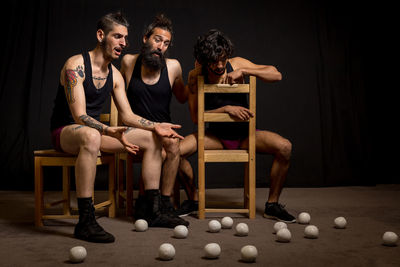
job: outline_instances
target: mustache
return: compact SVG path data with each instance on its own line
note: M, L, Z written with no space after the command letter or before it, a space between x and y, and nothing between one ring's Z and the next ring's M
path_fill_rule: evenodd
M164 55L158 50L154 50L150 52L153 54L156 54L161 57Z

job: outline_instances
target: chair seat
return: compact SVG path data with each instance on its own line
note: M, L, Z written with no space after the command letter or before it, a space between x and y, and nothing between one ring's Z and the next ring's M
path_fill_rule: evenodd
M249 154L247 150L204 150L204 161L207 162L248 162L249 160Z
M76 157L76 155L65 152L58 151L54 149L48 149L44 150L35 150L34 152L34 156L49 157ZM103 156L114 155L111 153L103 152L99 151L98 156Z

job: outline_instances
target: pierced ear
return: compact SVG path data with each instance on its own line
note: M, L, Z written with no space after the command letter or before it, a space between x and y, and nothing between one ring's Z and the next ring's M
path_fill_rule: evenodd
M105 37L104 31L100 29L98 29L96 34L98 42L102 42Z

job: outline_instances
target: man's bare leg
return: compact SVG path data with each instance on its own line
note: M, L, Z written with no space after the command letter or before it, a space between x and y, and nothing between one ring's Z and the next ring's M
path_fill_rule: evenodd
M256 131L256 151L263 153L272 154L274 157L270 173L270 189L264 216L288 222L295 222L295 218L286 211L279 203L279 198L283 188L283 186L287 176L289 166L292 147L290 141L275 133L268 131ZM248 144L248 140L247 139L242 142L241 147L246 148Z
M140 151L142 151L142 177L144 188L144 196L135 203L135 219L145 219L149 224L149 226L158 227L165 227L172 228L180 224L189 225L188 222L176 216L170 216L167 214L162 213L161 198L159 187L160 187L160 180L162 161L161 151L162 147L158 137L152 132L140 129L133 128L129 128L126 134L128 141L139 146ZM120 152L124 151L121 143L117 140L108 136L103 136L102 150L110 152ZM139 200L141 205L137 205Z
M163 158L165 158L162 169L162 178L161 195L170 197L173 191L180 160L179 139L173 138L175 139L169 138L162 138L162 144L164 149L163 154Z
M111 234L106 232L97 222L95 218L94 209L92 199L94 188L94 184L96 173L96 166L97 156L100 149L101 140L101 136L97 129L75 124L64 127L61 133L60 138L61 148L66 152L78 155L75 166L75 175L77 196L79 215L79 221L75 228L74 233L75 237L91 242L102 243L107 243L114 242L115 238Z

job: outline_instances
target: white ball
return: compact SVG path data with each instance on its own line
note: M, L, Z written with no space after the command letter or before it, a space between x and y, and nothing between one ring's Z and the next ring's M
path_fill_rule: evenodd
M227 229L228 229L232 228L233 224L233 219L230 217L223 217L221 221L222 227L222 228Z
M309 225L305 227L304 234L306 238L314 239L318 238L319 234L319 229L314 225Z
M235 228L236 232L236 235L241 236L247 236L249 232L249 228L247 224L245 223L238 223Z
M186 238L188 234L188 228L184 225L179 225L175 227L173 231L174 235L174 237L179 238Z
M279 230L283 228L287 228L287 224L283 222L276 222L273 227L274 231L273 232L274 234L278 232Z
M241 248L241 257L242 261L249 262L253 262L255 261L257 256L258 256L258 252L256 247L251 245L247 245Z
M398 240L398 235L396 233L388 231L389 232L385 232L382 237L383 241L383 244L387 246L394 246L398 245L396 244Z
M138 232L143 232L148 230L148 224L146 220L140 219L138 220L136 220L134 226L135 224L135 230Z
M214 232L212 233L219 232L221 229L221 223L219 221L215 220L211 220L208 224L208 226L209 232Z
M175 254L175 249L173 245L169 243L163 243L159 248L158 254L160 259L165 260L171 260L174 258Z
M282 242L290 242L291 238L291 233L287 228L283 228L279 230L276 234L277 241Z
M220 246L216 243L209 243L204 247L205 257L208 258L212 259L213 258L218 258L220 256L221 250Z
M346 227L347 223L346 219L343 217L337 217L337 219L336 217L334 221L335 227L335 228L342 229Z
M301 212L298 216L298 222L301 224L308 224L310 222L311 218L310 214L306 212Z
M86 249L82 246L76 246L70 249L69 258L71 262L75 262L75 263L84 261L87 255L87 253Z

